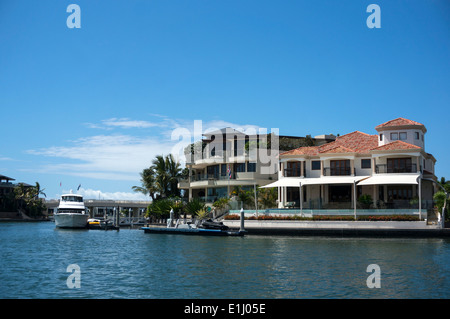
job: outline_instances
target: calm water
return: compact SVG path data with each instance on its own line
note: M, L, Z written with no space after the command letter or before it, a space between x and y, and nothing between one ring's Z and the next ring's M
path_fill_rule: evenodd
M140 230L103 231L99 230L59 230L50 222L38 223L0 223L0 298L168 298L172 299L197 298L374 298L450 298L450 241L438 239L393 239L249 236L242 238L212 238L197 236L146 234ZM378 264L381 271L381 288L368 289L366 281L370 273L366 272L368 264ZM81 271L81 287L69 289L65 281L71 274L65 270L69 264L77 264Z

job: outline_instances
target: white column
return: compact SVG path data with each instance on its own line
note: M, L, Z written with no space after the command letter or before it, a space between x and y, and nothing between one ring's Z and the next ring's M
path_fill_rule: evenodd
M421 219L421 191L422 193L421 186L421 179L422 179L420 175L419 178L418 183L419 188L418 190L419 206L419 219Z
M354 215L355 221L357 216L356 213L356 181L354 181L353 186L353 197L354 211Z
M299 192L300 208L300 214L302 214L303 204L302 205L303 200L302 191L302 186L300 181L299 184Z

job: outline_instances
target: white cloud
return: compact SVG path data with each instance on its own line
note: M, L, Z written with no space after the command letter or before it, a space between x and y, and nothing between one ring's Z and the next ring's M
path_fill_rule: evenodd
M150 197L145 195L141 193L127 192L104 192L100 190L89 189L85 189L81 187L77 192L78 194L82 195L84 199L92 199L115 200L127 200L146 201L150 201ZM70 193L70 191L65 191L65 193Z
M158 122L139 121L126 118L111 118L103 121L99 126L120 129L127 129L131 128L138 129L153 127L165 127L165 130L160 130L151 136L140 137L129 134L118 134L89 136L72 141L67 145L30 150L27 152L30 154L58 159L58 163L50 164L45 164L39 168L33 168L35 172L85 177L102 180L114 180L138 182L140 178L139 173L145 168L150 166L153 159L158 155L167 155L171 153L183 164L184 160L183 149L202 134L212 130L227 127L235 128L244 132L248 129L256 130L260 127L253 125L240 125L220 120L206 121L196 121L197 128L201 132L195 132L194 122L183 119L170 119L160 115L162 121ZM172 141L172 134L176 129L184 135L175 135ZM141 132L134 130L130 132L136 135ZM90 124L93 128L96 124Z
M124 180L135 181L139 180L139 173L146 167L150 166L154 157L159 154L169 154L173 143L169 141L161 141L156 137L141 138L128 135L98 135L79 139L66 146L54 146L47 148L35 150L29 150L28 153L35 155L65 159L70 161L50 165L46 165L40 169L41 172L81 176L99 179L114 180Z
M113 118L102 120L101 123L85 123L86 126L90 128L111 130L115 128L126 129L136 128L138 129L159 127L160 128L166 128L173 123L169 118L159 117L163 119L154 122L142 120L134 120L127 118Z

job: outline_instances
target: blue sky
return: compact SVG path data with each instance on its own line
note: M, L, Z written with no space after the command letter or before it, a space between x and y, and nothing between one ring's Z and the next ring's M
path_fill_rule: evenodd
M133 185L139 185L139 171L150 165L154 155L169 153L177 141L170 141L174 128L192 128L194 120L201 120L204 128L224 126L278 128L281 135L306 136L332 133L341 135L357 130L374 135L376 125L401 116L423 123L427 127L426 150L437 158L436 175L450 179L448 131L450 98L450 2L446 0L414 1L369 1L347 0L338 1L208 0L171 1L153 0L39 0L0 0L0 173L30 184L40 182L49 198L57 198L61 193L81 186L87 197L142 198L130 190ZM366 26L367 6L373 2L381 8L381 29L371 29ZM73 2L81 7L81 29L68 29L66 7Z

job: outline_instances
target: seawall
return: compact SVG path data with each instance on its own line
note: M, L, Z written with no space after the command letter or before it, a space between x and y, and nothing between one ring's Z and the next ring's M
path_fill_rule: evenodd
M437 225L427 225L425 221L378 221L374 222L368 221L283 221L277 220L271 221L245 220L244 227L249 235L284 235L307 236L327 236L350 237L406 237L435 238L450 237L450 229L442 229ZM240 220L224 220L223 223L233 229L240 229Z

